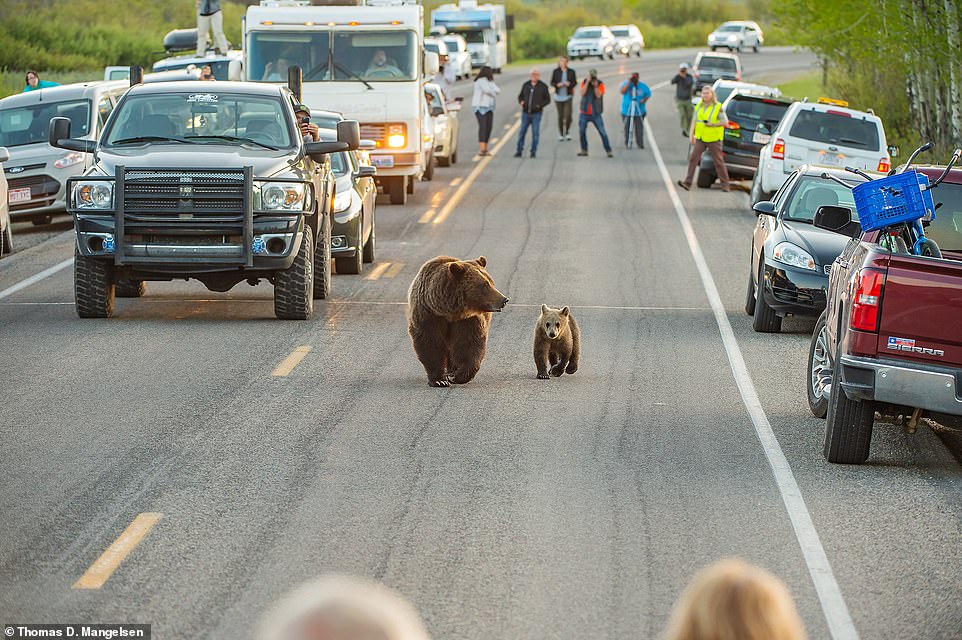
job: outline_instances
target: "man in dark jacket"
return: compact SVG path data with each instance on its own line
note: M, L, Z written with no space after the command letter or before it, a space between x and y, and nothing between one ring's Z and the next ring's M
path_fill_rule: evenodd
M582 81L580 90L581 98L579 121L579 132L581 151L576 155L581 156L588 156L587 126L589 123L594 124L600 135L605 150L608 157L613 157L612 149L605 128L603 116L603 99L605 91L605 85L597 76L597 69L590 69L588 78Z
M518 100L522 110L521 126L518 139L515 157L521 157L523 153L525 136L530 125L532 129L532 135L531 158L535 158L539 140L541 118L543 109L551 102L548 86L540 79L540 73L539 69L533 69L530 74L530 80L524 83L518 96Z
M551 85L555 91L555 102L558 113L559 140L571 140L570 130L572 122L572 104L574 100L573 96L577 85L576 74L574 70L568 67L568 59L565 55L559 59L559 66L554 69L551 80Z

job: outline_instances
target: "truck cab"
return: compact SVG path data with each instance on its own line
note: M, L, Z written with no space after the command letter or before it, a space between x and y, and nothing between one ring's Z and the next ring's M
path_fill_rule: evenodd
M253 285L266 280L274 285L274 311L279 318L306 319L312 314L314 298L323 299L330 295L330 238L334 182L327 153L357 148L359 139L356 121L338 123L338 142L305 141L295 120L295 97L287 87L252 83L183 81L132 86L124 95L98 141L71 138L71 120L55 117L50 123L49 144L92 156L91 169L67 182L67 210L75 219L75 302L80 317L110 317L114 312L114 298L144 296L145 282L197 278L212 291L224 292L243 281Z
M424 51L423 7L405 2L370 2L360 6L311 6L309 2L270 0L248 8L244 24L244 70L248 80L269 83L286 83L289 67L299 65L303 70L302 100L313 107L337 111L359 120L362 138L375 141L376 148L370 153L372 164L378 168L378 181L394 204L404 204L416 181L424 178L430 167L431 147L425 144L427 125L423 108L422 83L438 72L438 55Z

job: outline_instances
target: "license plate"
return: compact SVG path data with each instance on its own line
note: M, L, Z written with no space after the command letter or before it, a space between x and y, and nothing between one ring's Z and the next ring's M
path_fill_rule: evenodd
M28 186L28 188L13 189L8 192L8 203L15 203L26 202L31 199L31 190Z
M371 156L372 165L376 167L387 168L392 168L394 165L394 160L393 156Z
M844 156L836 154L828 153L820 153L819 164L839 165L839 166L843 164Z
M753 137L753 143L762 144L767 144L770 140L771 136L770 134L766 134L759 132L754 132Z

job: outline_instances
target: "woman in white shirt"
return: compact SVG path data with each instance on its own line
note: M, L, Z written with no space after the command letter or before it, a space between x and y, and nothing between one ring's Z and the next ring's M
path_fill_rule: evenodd
M479 126L479 142L480 150L479 155L484 156L489 155L487 148L492 129L496 97L500 90L494 81L492 69L488 66L483 66L479 71L475 81L472 104Z

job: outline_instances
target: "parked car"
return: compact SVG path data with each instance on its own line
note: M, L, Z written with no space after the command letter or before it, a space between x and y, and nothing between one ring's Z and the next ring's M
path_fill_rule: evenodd
M438 55L440 65L447 65L449 62L449 51L446 42L440 37L431 36L424 38L424 50Z
M440 167L448 166L457 162L459 130L459 120L458 115L461 108L461 102L448 102L447 97L440 86L434 83L425 83L425 93L429 100L430 115L434 123L434 157Z
M812 224L816 213L822 206L842 206L854 211L854 197L850 189L833 181L822 179L821 174L826 171L853 186L865 181L863 177L835 168L805 165L795 170L772 201L759 202L754 207L757 220L753 235L745 310L747 314L753 316L753 329L758 332L780 332L783 317L793 315L817 317L825 309L830 267L853 236L818 228Z
M644 46L644 39L640 30L635 24L628 25L618 25L610 27L610 29L615 38L615 52L622 54L628 57L634 56L641 57Z
M842 167L848 165L867 171L888 173L890 166L885 134L880 118L870 111L860 111L848 108L845 102L821 98L816 102L796 102L789 107L768 143L759 151L759 161L751 191L751 203L769 199L795 169L803 164L816 164Z
M9 214L8 193L8 186L2 164L9 159L9 154L6 148L0 146L0 259L4 255L11 253L13 248L12 231L11 223Z
M758 166L760 149L770 141L771 132L775 130L784 114L792 103L791 99L746 93L735 92L722 104L728 119L722 143L723 158L730 177L734 179L753 178ZM709 188L717 178L715 167L710 155L706 152L702 156L696 181L697 185L702 188Z
M128 87L128 82L95 82L65 85L13 95L0 100L0 146L6 147L10 156L4 170L8 183L9 213L13 219L29 219L35 224L48 224L53 215L66 212L66 180L85 171L92 163L91 155L53 147L48 144L48 126L51 118L59 116L70 118L73 133L79 138L96 141L115 105Z
M714 51L718 48L727 48L731 51L740 51L744 48L750 48L757 54L765 41L761 28L756 22L748 21L730 21L724 23L710 33L707 39L708 46Z
M766 85L731 80L719 79L712 84L712 88L715 93L718 102L723 103L735 92L774 96L782 96L779 88Z
M898 250L885 229L866 232L850 242L832 266L826 308L815 327L810 348L807 380L809 408L816 417L827 417L823 455L832 463L860 464L869 457L876 412L888 421L900 415L911 432L923 416L958 430L962 425L962 278L962 170L953 170L932 195L938 208L936 218L925 233L939 240L942 258L913 256ZM817 224L832 229L849 220L843 209L815 219ZM918 167L932 182L944 167Z
M579 59L596 56L602 59L606 58L613 59L615 48L615 38L608 26L585 26L577 29L568 41L566 48L567 56L572 59Z
M449 63L455 69L455 79L470 78L472 71L472 66L470 53L467 47L467 42L463 36L456 34L444 35L442 39L447 46L449 59Z
M377 189L374 179L377 169L364 160L365 153L374 148L374 141L362 140L358 150L338 152L330 155L332 169L335 180L334 214L331 236L331 252L338 274L360 274L365 263L373 263L375 259L376 229L376 216L375 212ZM335 129L320 129L321 140L337 141L337 133Z
M698 52L692 67L696 94L704 85L712 85L717 79L723 79L741 81L741 66L739 56L729 53L720 53Z
M104 72L104 81L128 80L130 75L130 66L106 66Z

